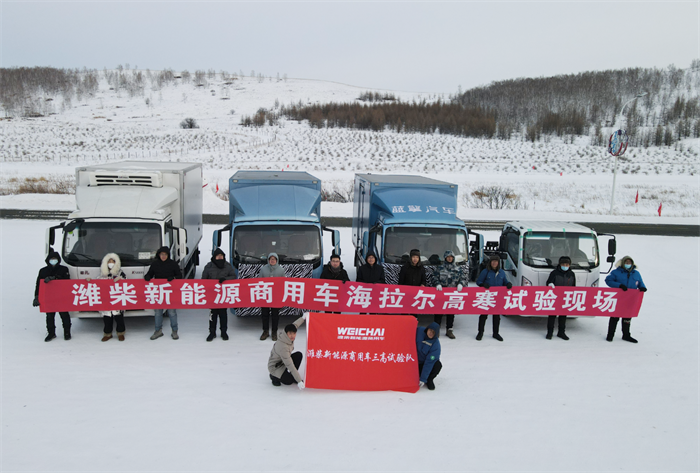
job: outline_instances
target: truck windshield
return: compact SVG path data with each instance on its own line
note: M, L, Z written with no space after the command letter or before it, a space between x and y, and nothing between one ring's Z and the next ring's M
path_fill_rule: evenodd
M280 263L315 263L321 259L321 247L320 232L318 228L312 225L287 225L279 226L255 225L253 226L242 226L235 229L233 247L235 260L239 263L266 263L267 255L274 252L278 254Z
M161 227L157 224L149 223L83 222L76 227L73 231L64 233L63 252L63 258L66 263L75 266L100 266L103 257L108 253L115 253L119 255L122 267L135 266L147 266L155 256L156 250L161 247Z
M575 269L587 269L599 267L599 257L597 239L593 234L561 233L525 233L523 247L523 264L534 267L556 267L561 256L569 256L572 262L571 267Z
M468 254L467 237L465 231L459 229L437 228L391 227L386 230L384 238L384 261L388 263L403 264L408 261L410 250L415 249L420 250L422 261L434 265L442 265L444 252L451 249L455 256L455 263L461 263L467 260Z

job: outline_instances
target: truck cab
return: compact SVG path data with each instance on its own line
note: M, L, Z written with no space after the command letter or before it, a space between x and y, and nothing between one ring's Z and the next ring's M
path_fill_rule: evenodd
M571 270L575 273L577 286L588 287L597 287L600 283L600 267L601 261L598 242L599 236L594 230L579 224L567 222L527 221L514 221L505 223L500 238L498 252L504 260L503 267L509 282L516 286L545 286L550 273L555 269L561 256L569 256L571 260ZM611 237L608 246L608 262L614 262L616 243L614 235L605 235ZM488 256L489 251L485 251L484 257Z

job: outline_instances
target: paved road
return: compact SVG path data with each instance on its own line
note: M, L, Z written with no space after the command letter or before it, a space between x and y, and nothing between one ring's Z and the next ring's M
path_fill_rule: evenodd
M686 225L638 223L604 223L579 221L578 223L593 229L599 233L653 235L696 237L700 236L700 225ZM0 209L0 218L7 219L27 219L60 220L67 218L69 212L63 211ZM506 221L487 221L465 220L468 228L479 231L499 231ZM350 227L353 219L345 217L322 217L322 224L331 227ZM228 215L204 214L203 218L204 224L226 225L228 221Z

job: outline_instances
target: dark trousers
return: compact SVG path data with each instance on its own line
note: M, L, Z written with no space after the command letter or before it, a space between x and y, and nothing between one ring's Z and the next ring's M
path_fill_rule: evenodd
M437 360L433 366L433 367L428 377L427 382L430 382L434 380L436 376L440 373L442 366L440 360ZM419 363L418 367L419 371L419 377L423 369L423 363Z
M281 383L287 385L296 384L297 382L294 377L289 370L285 370L285 371L281 377L280 380ZM301 364L304 355L300 352L295 352L291 354L292 360L297 371Z
M558 316L558 332L565 332L566 320L567 316ZM552 333L554 328L556 316L548 316L547 329L548 333Z
M108 316L103 316L104 324L104 333L109 334L113 333L113 324L116 320L116 328L118 333L125 332L125 327L124 316L123 312L118 315Z
M492 318L493 335L499 334L500 322L500 315L494 314ZM483 333L485 328L486 321L488 317L488 314L481 314L479 317L478 328L478 332Z
M46 312L46 324L48 333L55 334L56 327L55 322L55 312ZM60 317L62 321L64 332L70 331L71 323L70 316L68 312L59 312Z
M269 332L270 326L270 314L272 321L272 333L276 334L278 330L279 315L280 309L278 308L272 308L263 307L261 310L262 320L263 332Z
M227 332L227 319L228 321L227 313L227 309L223 308L224 309L210 309L209 326L209 332L212 334L216 334L217 318L218 317L222 334Z
M453 327L455 317L454 314L447 314L446 317L446 329L452 329ZM436 314L434 317L434 322L436 322L439 326L441 323L443 315L441 314Z
M611 317L609 321L608 331L608 335L612 336L615 332L620 318ZM630 333L631 318L622 318L622 329L623 335L629 335Z

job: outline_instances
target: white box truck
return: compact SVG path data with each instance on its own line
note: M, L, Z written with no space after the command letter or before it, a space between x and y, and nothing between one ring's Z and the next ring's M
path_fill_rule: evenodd
M122 268L128 279L142 279L159 247L166 246L171 249L171 258L179 264L185 278L194 278L199 256L198 246L202 236L202 164L189 163L124 161L76 168L76 210L70 214L67 220L47 230L46 251L55 250L61 254L63 264L69 268L71 280L99 277L101 260L107 252L114 252L120 256ZM127 311L126 315L153 315L153 310ZM99 312L77 312L70 316L97 317Z

